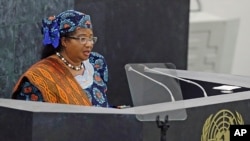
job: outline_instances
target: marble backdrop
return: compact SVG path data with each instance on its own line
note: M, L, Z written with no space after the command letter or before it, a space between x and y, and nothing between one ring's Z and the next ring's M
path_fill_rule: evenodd
M20 1L14 0L0 0L0 98L10 98L10 95L15 83L22 73L34 63L39 60L42 46L41 24L41 20L46 17L52 15L56 15L61 12L65 10L74 8L74 0L24 0Z
M61 12L69 9L73 9L85 12L91 15L91 19L94 26L94 34L98 37L98 41L93 50L105 56L109 69L108 98L111 105L133 105L125 72L124 65L128 63L171 63L175 64L177 69L186 69L187 65L188 21L189 23L189 0L126 0L124 1L110 0L24 0L20 1L16 0L0 0L0 92L0 98L9 98L14 85L19 77L24 72L33 64L39 60L42 47L41 22L43 18L53 15L56 15Z

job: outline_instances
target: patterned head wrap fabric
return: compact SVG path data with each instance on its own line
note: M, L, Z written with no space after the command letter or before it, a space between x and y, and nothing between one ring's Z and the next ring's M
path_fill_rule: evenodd
M52 44L54 48L57 48L59 44L60 36L60 34L63 34L74 31L77 27L88 28L92 29L92 25L91 23L90 16L85 14L84 13L73 10L69 10L65 11L56 16L51 16L42 20L42 24L43 24L42 28L43 40L43 44L45 45Z

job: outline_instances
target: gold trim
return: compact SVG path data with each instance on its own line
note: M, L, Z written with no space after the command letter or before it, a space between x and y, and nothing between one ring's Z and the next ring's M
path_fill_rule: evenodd
M236 110L235 113L234 113L229 110L225 109L223 109L219 111L214 115L212 113L206 120L203 126L201 138L201 141L231 141L229 140L230 134L229 129L230 125L243 125L244 123L242 116Z

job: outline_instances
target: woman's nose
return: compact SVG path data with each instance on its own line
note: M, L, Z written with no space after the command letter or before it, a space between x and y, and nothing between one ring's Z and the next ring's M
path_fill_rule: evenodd
M92 49L93 47L93 43L91 41L87 41L85 45L85 47L90 48Z

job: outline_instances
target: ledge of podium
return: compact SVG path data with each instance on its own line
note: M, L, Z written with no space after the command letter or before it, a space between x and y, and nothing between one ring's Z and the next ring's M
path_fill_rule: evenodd
M122 141L160 141L160 130L157 126L155 121L147 121L139 120L138 115L150 115L155 114L155 116L159 113L169 111L175 111L181 109L185 109L187 114L186 118L182 120L175 120L170 117L169 124L170 126L167 132L167 140L178 141L192 140L193 141L201 141L201 138L210 139L216 139L207 135L219 136L217 135L230 136L228 135L224 135L222 129L229 132L230 124L250 124L250 115L249 111L250 107L250 91L236 93L198 98L172 102L168 102L156 104L135 107L124 109L119 109L92 107L69 105L33 102L5 99L0 99L0 131L0 138L5 140L32 141L67 141L71 140L78 141L82 140L87 141L113 141L117 140Z
M0 99L0 131L1 129L0 138L1 140L12 141L76 141L84 140L85 141L132 141L142 141L142 123L135 119L135 116L132 114L122 114L121 110L117 109L105 108L90 107L70 105L56 104L45 103L24 101L7 99Z
M203 73L180 71L176 70L179 77L197 80L205 80L209 82L214 82L218 83L243 87L242 91L232 91L232 93L222 94L196 98L151 104L122 109L94 107L47 103L26 101L7 99L0 99L0 139L8 141L81 141L81 140L88 141L160 141L161 131L157 126L154 117L160 114L164 114L169 116L169 128L167 131L167 140L174 141L196 141L219 140L223 139L229 141L230 125L237 125L250 124L250 115L249 111L250 107L250 78L246 77L227 75ZM192 94L193 92L185 92Z

